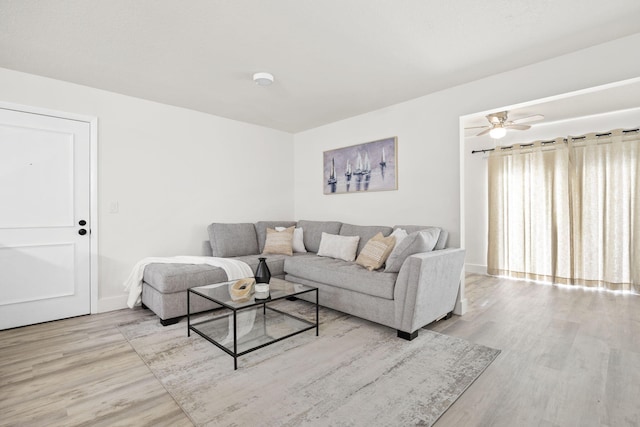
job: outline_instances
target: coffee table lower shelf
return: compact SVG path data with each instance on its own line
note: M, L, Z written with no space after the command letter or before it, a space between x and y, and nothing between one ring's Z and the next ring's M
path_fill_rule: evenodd
M229 307L218 309L225 312L195 323L190 322L192 314L188 311L188 320L187 335L191 337L191 331L196 333L234 358L234 369L237 369L237 361L238 357L312 329L316 329L316 336L319 336L319 325L317 295L317 289L313 289L316 293L316 316L315 323L270 306L271 300L258 301L248 307L234 308ZM210 299L191 288L188 292L189 300L195 295ZM304 301L298 299L298 303L309 304Z

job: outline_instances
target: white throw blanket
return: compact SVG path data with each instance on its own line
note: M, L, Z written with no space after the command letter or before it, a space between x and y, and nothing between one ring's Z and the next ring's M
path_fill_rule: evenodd
M195 256L178 256L174 257L151 257L145 258L138 262L133 268L131 273L124 284L125 290L129 291L129 295L127 305L131 308L141 304L142 284L145 267L149 264L156 263L202 264L210 265L215 267L219 267L225 270L229 280L237 280L242 278L253 277L253 273L249 265L241 261L232 259L215 257Z

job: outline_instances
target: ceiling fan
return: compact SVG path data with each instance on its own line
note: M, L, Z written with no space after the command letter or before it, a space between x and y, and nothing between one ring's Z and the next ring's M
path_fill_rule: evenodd
M507 129L522 130L526 130L531 128L531 125L522 124L536 121L543 120L545 116L538 114L511 120L508 119L508 111L501 111L503 112L492 113L486 116L487 120L489 121L489 125L465 128L466 130L473 129L485 129L474 136L482 136L488 134L494 139L499 139L505 136Z

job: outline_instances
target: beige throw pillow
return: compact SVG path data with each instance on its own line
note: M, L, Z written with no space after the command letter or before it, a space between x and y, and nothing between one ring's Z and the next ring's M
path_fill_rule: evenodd
M347 236L335 235L324 232L323 231L317 255L340 259L347 261L354 261L360 237L358 236Z
M263 254L276 254L293 255L292 246L293 237L295 226L292 226L282 231L277 231L268 227L267 230L266 239Z
M304 244L304 236L302 228L297 227L294 231L292 244L293 252L296 253L306 253L307 251ZM282 231L286 229L285 227L275 227L276 231Z
M372 238L368 241L356 259L356 263L366 268L371 271L382 267L395 245L395 236L384 237L380 231Z

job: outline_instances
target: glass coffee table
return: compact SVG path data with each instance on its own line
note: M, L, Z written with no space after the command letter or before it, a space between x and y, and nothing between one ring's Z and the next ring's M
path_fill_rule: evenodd
M266 299L257 299L252 295L248 298L234 300L229 290L234 281L190 288L187 293L188 316L187 331L189 337L193 331L221 349L234 358L234 369L237 369L237 358L250 352L309 330L315 329L318 337L319 326L318 288L274 278L270 280L270 296ZM315 292L315 323L272 306L274 302L285 299L295 299L299 295ZM191 322L191 298L203 298L218 304L224 307L215 311L212 316L200 321Z

